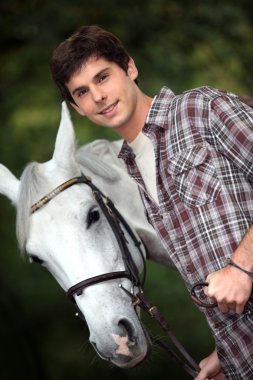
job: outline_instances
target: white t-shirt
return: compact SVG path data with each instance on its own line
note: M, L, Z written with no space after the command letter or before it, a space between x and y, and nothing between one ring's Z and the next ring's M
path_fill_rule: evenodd
M137 165L139 169L148 192L154 200L158 203L158 198L156 184L156 176L155 155L153 145L150 139L141 132L140 132L134 140L130 143L128 143L131 148L136 156L135 160Z

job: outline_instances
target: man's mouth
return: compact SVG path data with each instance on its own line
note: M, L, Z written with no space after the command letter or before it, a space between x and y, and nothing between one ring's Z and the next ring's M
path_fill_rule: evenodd
M116 101L116 102L106 107L101 111L100 110L99 114L104 115L111 113L114 109L118 103L118 101Z

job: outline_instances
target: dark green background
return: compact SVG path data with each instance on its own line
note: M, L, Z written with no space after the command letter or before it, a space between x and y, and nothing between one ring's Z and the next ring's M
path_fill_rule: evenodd
M115 33L123 40L139 69L139 85L152 97L163 84L171 87L176 93L201 85L210 85L243 94L253 95L252 59L253 55L253 1L215 0L201 1L173 0L124 0L92 1L36 0L10 1L2 0L0 5L1 45L0 78L0 136L1 140L0 161L11 169L19 177L26 163L33 160L43 162L51 157L60 116L60 98L50 78L49 63L52 52L56 45L81 25L97 23ZM51 276L38 266L29 264L19 256L15 236L15 211L5 198L0 197L0 230L1 252L0 279L0 379L76 380L91 378L152 379L156 377L176 380L189 378L155 346L151 358L139 367L132 370L121 370L112 367L98 358L88 343L88 332L83 322L74 318L74 308ZM146 291L152 301L157 304L168 318L174 331L197 360L209 353L214 344L202 316L191 303L178 274L159 266L149 264ZM110 132L90 124L84 119L72 113L79 143L85 143L101 137L116 139ZM149 320L145 318L147 324L157 336L160 330Z

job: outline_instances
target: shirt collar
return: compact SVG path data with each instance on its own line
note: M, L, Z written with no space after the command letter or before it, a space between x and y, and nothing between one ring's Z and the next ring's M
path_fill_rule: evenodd
M158 95L155 98L151 106L145 122L145 127L151 125L157 126L165 128L168 127L167 122L166 124L168 113L168 111L170 107L171 102L175 95L172 90L164 86L160 91Z
M150 129L156 126L161 127L165 129L168 128L168 117L167 117L171 102L175 95L172 90L164 86L160 91L154 98L150 108L143 128L143 132L147 135L149 135ZM119 153L118 157L124 159L128 158L130 159L134 159L135 155L131 147L130 147L125 140Z

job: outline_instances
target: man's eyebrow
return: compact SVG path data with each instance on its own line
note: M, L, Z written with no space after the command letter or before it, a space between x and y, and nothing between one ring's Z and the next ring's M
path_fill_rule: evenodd
M86 89L86 87L85 86L81 86L76 88L72 91L71 95L73 96L78 92Z
M94 76L93 81L98 79L101 75L107 71L108 71L109 67L107 67L101 70ZM72 91L71 95L73 96L78 92L84 90L88 89L87 88L86 86L81 86L76 88Z
M108 71L109 67L107 67L103 69L96 74L93 79L98 79L104 72Z

